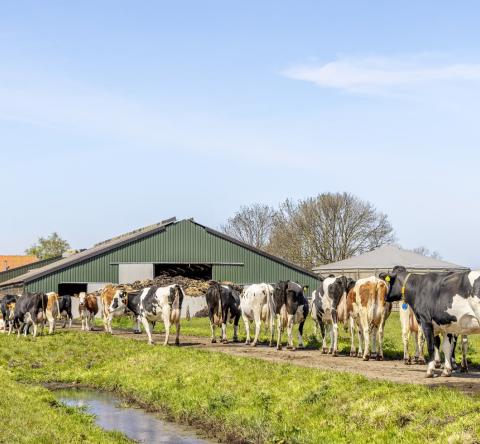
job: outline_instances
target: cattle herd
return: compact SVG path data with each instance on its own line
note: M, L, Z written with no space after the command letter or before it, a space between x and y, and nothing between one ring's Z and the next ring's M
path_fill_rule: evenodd
M370 357L383 361L383 343L385 323L391 312L393 302L399 301L405 364L413 362L408 350L409 335L413 334L415 338L414 363L425 363L423 348L426 341L428 354L427 377L433 377L435 368L440 368L440 346L444 355L443 376L450 376L456 364L454 355L457 338L461 336L461 371L467 371L467 335L480 333L480 271L451 272L420 274L410 273L402 266L397 266L390 272L355 281L344 276L331 276L319 279L319 285L308 301L301 285L291 281L281 281L274 285L263 283L245 286L241 292L231 286L212 281L206 295L212 342L217 342L216 328L221 327L221 341L227 343L227 323L233 322L233 342L238 342L239 319L243 319L246 331L246 345L257 346L263 322L269 332L269 345L273 347L276 333L276 348L281 350L283 331L287 331L287 349L294 349L293 334L294 325L298 324L298 347L303 347L303 327L308 315L313 317L316 337L320 332L322 343L322 353L338 356L338 328L341 323L350 334L350 356L357 356L369 361ZM149 344L153 344L152 329L157 321L163 321L165 328L164 346L168 344L171 324L175 324L175 343L179 345L180 315L185 293L181 285L153 286L134 292L129 292L108 284L100 294L102 314L105 331L112 334L112 318L129 313L136 319L135 333L140 333L142 325L147 335ZM47 321L52 334L57 320L64 318L63 327L72 323L72 300L70 296L60 296L52 292L4 296L0 303L4 332L16 331L27 335L32 326L34 337ZM79 308L82 330L91 330L93 320L100 308L95 294L79 293ZM252 342L249 323L254 322L255 332Z

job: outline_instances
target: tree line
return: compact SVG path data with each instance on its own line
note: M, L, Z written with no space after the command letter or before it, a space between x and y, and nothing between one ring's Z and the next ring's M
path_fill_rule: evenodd
M258 203L242 207L220 227L221 231L245 243L309 269L316 266L338 261L370 251L383 245L395 242L395 234L387 215L377 210L374 205L350 193L323 193L313 197L299 200L287 199L276 207ZM419 247L413 251L440 259L438 252L430 253L426 247Z

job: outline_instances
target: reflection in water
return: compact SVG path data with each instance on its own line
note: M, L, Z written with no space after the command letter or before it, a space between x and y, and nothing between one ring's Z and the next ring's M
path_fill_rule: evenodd
M101 427L107 430L116 430L122 432L130 438L143 443L171 443L192 444L207 443L208 441L195 437L195 432L176 424L163 421L157 418L153 415L147 413L140 409L130 408L125 408L120 406L119 400L107 393L97 392L90 390L62 390L55 392L61 402L69 406L76 407L84 407L90 413L96 415L96 423Z

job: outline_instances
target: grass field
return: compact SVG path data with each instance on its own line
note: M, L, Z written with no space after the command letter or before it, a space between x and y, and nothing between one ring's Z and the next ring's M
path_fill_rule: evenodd
M80 433L84 433L86 442L122 442L110 434L102 434L91 424L91 420L74 410L59 406L45 390L31 386L49 382L76 383L114 392L134 402L165 414L173 420L192 424L228 442L296 442L300 443L333 442L409 442L442 441L455 443L476 442L480 441L480 399L446 388L433 389L425 387L374 381L353 374L330 372L187 348L149 346L144 342L98 334L74 332L64 332L35 339L0 335L0 369L9 398L3 401L3 415L10 433L27 433L27 438L14 434L7 442L32 442L37 428L52 435L36 442L81 442ZM20 427L23 417L17 412L28 412L31 430ZM201 325L191 327L203 329Z
M398 312L392 312L386 323L384 342L384 353L387 358L403 359L403 345L401 335L401 329ZM208 318L192 318L190 321L182 320L181 331L183 335L210 337L211 333ZM476 365L480 365L480 357L476 351L480 351L480 337L472 335L469 339L469 350L468 355L469 363ZM304 332L304 340L307 347L318 348L320 345L313 334L313 320L309 317L305 323ZM350 338L349 333L344 331L342 327L339 328L339 352L347 354L350 352ZM126 317L114 319L113 324L115 328L133 328L132 318ZM242 341L245 340L245 331L243 321L240 320L239 336ZM262 326L262 331L261 338L263 342L268 342L268 335ZM228 324L227 331L228 338L231 339L233 334L233 328L231 324ZM410 352L413 356L414 351L413 336L410 340ZM461 353L459 345L455 356L460 363ZM155 331L163 331L163 325L160 323L156 326ZM294 339L296 342L296 331L297 327L295 327ZM217 328L217 338L220 334L220 329ZM251 322L251 333L253 336L253 327ZM286 331L283 337L286 344ZM99 325L103 325L101 321L97 321ZM424 351L427 355L426 345Z

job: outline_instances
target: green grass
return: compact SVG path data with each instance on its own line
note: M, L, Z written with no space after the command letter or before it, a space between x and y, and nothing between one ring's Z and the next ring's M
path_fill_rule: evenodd
M15 392L19 381L31 384L50 382L78 383L104 390L112 391L152 410L163 412L171 419L196 425L228 442L283 442L300 443L337 442L439 442L464 443L480 441L480 398L444 388L433 389L421 386L405 385L370 380L358 375L317 370L183 347L149 346L144 342L107 335L72 332L64 332L35 339L0 335L0 371ZM87 419L66 407L50 406L54 399L42 389L25 388L36 401L32 410L44 412L44 418L55 428L58 418L53 415L73 416L73 423L79 424ZM17 402L12 398L2 411L16 426ZM48 439L36 442L56 442ZM64 437L63 442L74 441ZM74 426L67 428L75 433Z
M399 317L398 312L393 312L387 320L385 329L384 344L384 351L385 357L395 359L403 359L403 347ZM185 335L196 336L210 337L211 333L208 318L191 318L191 321L182 320L181 327L181 334ZM480 337L477 335L471 335L469 339L468 359L470 364L480 365L480 356L477 355L477 350L480 350ZM322 345L316 339L313 334L313 320L309 317L306 322L304 328L304 342L307 347L318 348ZM339 327L339 351L345 354L349 354L350 350L350 337L348 332L344 331L343 327ZM121 318L116 318L113 323L114 328L124 328L129 329L133 328L133 320L129 317L123 317ZM245 340L245 332L243 320L240 320L239 337L241 341ZM261 341L267 344L269 337L264 325L262 325ZM228 339L231 339L233 334L233 326L228 323L227 330ZM411 337L409 350L411 355L413 355L415 348L414 349L413 337ZM461 354L460 344L458 344L456 354L457 361L460 362ZM156 325L155 331L165 331L161 322ZM250 327L252 339L254 331L253 323L250 323ZM286 344L286 332L284 332L283 339ZM220 334L220 329L217 327L217 338ZM427 353L427 349L425 344L424 350L425 356ZM296 343L296 332L293 339ZM101 321L97 321L99 325L103 325ZM355 337L356 344L358 347L357 337Z
M53 394L48 390L42 387L22 384L12 379L12 372L5 370L9 363L0 370L0 376L2 383L2 396L0 396L0 407L2 414L2 429L0 436L0 443L58 443L62 442L77 443L124 443L131 442L118 432L107 432L96 426L92 416L85 413L79 409L68 407L58 402Z

